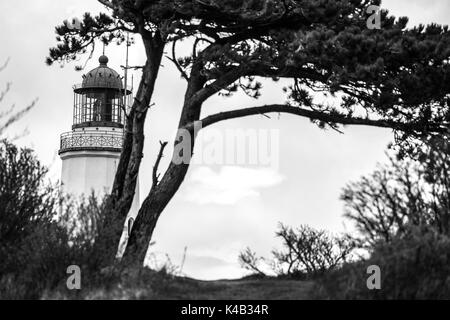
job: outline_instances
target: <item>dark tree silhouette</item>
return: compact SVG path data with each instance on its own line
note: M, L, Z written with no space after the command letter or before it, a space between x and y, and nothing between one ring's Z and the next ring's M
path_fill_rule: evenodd
M305 225L295 228L290 227L280 224L276 236L282 240L282 249L272 251L273 258L269 261L257 256L249 247L239 255L239 260L242 266L248 270L260 275L265 275L261 266L262 263L269 263L274 272L281 276L301 277L308 276L312 277L322 275L327 271L333 270L345 263L350 259L351 252L354 248L354 244L352 240L347 237L335 236L323 230L317 230Z
M241 252L238 258L240 265L244 268L257 275L265 277L266 273L265 272L261 270L260 263L264 261L263 257L258 257L256 253L251 248L247 247L245 251Z
M335 268L346 262L350 258L350 254L353 249L353 242L346 238L334 236L323 230L317 230L307 226L301 226L295 229L282 225L276 235L283 240L284 250L274 251L274 255L281 266L287 265L287 274L294 274L300 272L305 272L311 275L318 275Z
M397 19L384 10L381 14L381 27L378 31L367 28L367 6L380 4L380 0L299 0L147 0L99 0L110 13L94 17L86 13L78 29L65 24L57 27L58 45L51 50L47 63L71 60L93 47L97 38L106 43L123 40L125 32L139 34L143 40L146 56L142 77L134 103L128 116L123 149L111 196L111 219L122 224L112 223L110 227L116 230L119 238L123 223L132 203L143 150L145 121L166 45L171 45L171 58L188 84L178 126L180 134L176 137L173 157L190 159L195 145L194 127L199 120L204 128L219 122L235 118L270 113L286 113L306 118L321 126L340 130L341 125L360 125L393 128L398 140L440 134L447 131L449 117L450 69L450 33L447 27L434 24L407 29L407 17ZM160 179L156 179L138 214L129 239L125 255L142 262L159 217L182 183L189 167L189 161L180 164L173 160ZM291 79L292 85L285 89L288 102L249 108L243 106L201 118L203 104L208 98L221 93L227 95L239 89L257 99L263 88L258 78ZM177 56L176 45L180 40L189 40L193 46L189 56ZM190 141L182 140L185 130L192 135Z

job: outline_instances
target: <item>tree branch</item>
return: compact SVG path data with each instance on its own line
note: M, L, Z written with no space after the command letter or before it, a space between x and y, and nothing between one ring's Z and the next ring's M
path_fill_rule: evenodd
M219 122L232 119L255 115L263 115L267 113L286 113L300 116L315 120L322 121L328 123L333 123L345 125L357 125L387 128L403 131L415 131L417 123L406 123L389 120L373 120L368 118L356 117L349 117L345 115L336 113L334 114L285 105L277 104L270 105L233 110L219 113L208 116L201 120L202 128L204 128ZM426 127L433 132L448 132L448 127L447 129L444 123L433 127ZM195 124L190 123L187 127L193 126Z
M239 79L245 72L245 67L236 67L231 70L220 77L212 83L206 86L193 95L192 99L196 103L202 103L210 97L220 91L225 89Z
M5 61L3 65L0 66L0 72L4 70L8 65L10 60L9 56L6 61Z
M35 106L38 100L39 99L35 99L32 103L23 109L14 114L7 119L5 123L1 124L0 125L0 137L6 129L10 126L18 121Z
M173 62L181 74L182 77L187 81L189 81L189 77L185 71L178 62L176 56L176 40L174 40L172 46L172 57L171 59L168 55L167 58Z
M164 150L168 143L169 142L161 142L160 140L160 150L154 166L153 169L153 181L152 188L156 186L157 185L159 181L158 180L159 178L158 169L161 159L162 159Z
M98 0L100 3L111 9L115 9L113 3L107 0Z

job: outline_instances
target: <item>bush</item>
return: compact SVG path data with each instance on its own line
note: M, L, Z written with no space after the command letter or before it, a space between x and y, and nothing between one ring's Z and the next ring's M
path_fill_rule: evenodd
M402 152L391 158L389 165L379 166L373 174L348 185L344 190L342 199L345 203L345 216L355 223L358 233L355 240L361 248L366 249L370 257L353 264L347 264L341 269L326 276L320 286L323 297L336 298L419 299L450 298L450 195L448 187L450 183L450 145L448 135L427 138L426 144L412 144L409 152L414 158L405 158L406 153ZM366 270L369 265L376 265L381 268L382 280L382 290L368 291L366 284L367 277Z
M57 201L56 195L52 187L44 185L43 181L47 171L36 159L30 149L19 149L12 144L3 140L0 144L0 242L2 247L19 246L23 239L33 233L37 229L52 222ZM3 262L0 269L0 274L6 266L2 258Z
M322 230L316 230L307 226L301 226L295 229L282 225L276 235L282 240L283 249L272 251L273 258L270 262L265 259L257 256L250 248L240 254L239 261L243 267L259 275L264 275L262 264L266 263L270 265L272 270L279 276L286 276L299 278L314 277L321 275L327 271L335 268L348 260L353 247L352 241L346 238L334 236L327 232Z
M0 299L36 299L42 297L45 291L51 290L60 285L65 288L67 276L66 271L68 266L77 265L81 267L84 281L93 285L101 277L100 268L103 264L104 251L110 248L94 244L104 219L105 213L105 201L100 202L92 195L86 199L75 200L59 196L57 188L47 184L45 178L47 171L38 161L30 149L19 149L7 141L2 141L0 147Z
M3 249L2 256L7 258L10 268L8 272L4 272L0 277L0 297L3 299L38 299L45 289L55 287L60 281L66 277L65 272L67 267L71 264L73 252L68 244L68 238L66 232L55 223L46 225L42 225L35 229L34 232L22 240L20 246L14 248L10 248L14 251L5 252Z
M322 278L317 286L318 298L335 299L450 299L450 238L427 227L411 227L410 231L406 237L394 237L390 243L383 242L375 246L370 258L356 263L346 265ZM380 267L381 273L381 290L368 290L366 283L369 276L366 271L369 265L376 265Z
M390 242L393 237L405 235L410 231L409 225L419 226L426 225L443 234L450 236L450 193L448 188L450 184L450 136L443 135L427 139L427 144L418 144L411 158L404 158L402 151L394 157L390 157L390 163L379 166L371 175L363 177L358 181L349 184L344 188L341 198L345 204L345 217L351 220L359 233L360 245L370 248L380 241Z

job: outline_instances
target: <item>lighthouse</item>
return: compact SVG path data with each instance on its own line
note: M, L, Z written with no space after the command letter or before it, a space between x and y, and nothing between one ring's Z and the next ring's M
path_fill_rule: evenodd
M59 155L62 161L62 172L61 179L62 191L75 197L88 196L93 192L100 198L111 191L121 152L124 133L124 126L126 113L130 106L132 99L132 88L125 88L122 82L122 77L114 70L108 67L108 58L103 54L99 59L100 65L83 76L82 83L73 87L74 95L73 118L72 131L61 134ZM139 208L139 183L138 183L130 214L135 215Z

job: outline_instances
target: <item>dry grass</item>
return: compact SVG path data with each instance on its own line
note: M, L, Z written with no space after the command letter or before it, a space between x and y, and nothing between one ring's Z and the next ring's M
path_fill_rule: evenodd
M114 280L108 287L83 287L79 292L72 292L61 288L55 292L46 294L43 299L139 299L162 300L220 300L224 299L231 300L298 300L311 299L314 282L310 281L285 280L268 278L262 279L221 280L215 281L203 281L182 277L176 277L159 272L145 270L122 276L118 280Z

